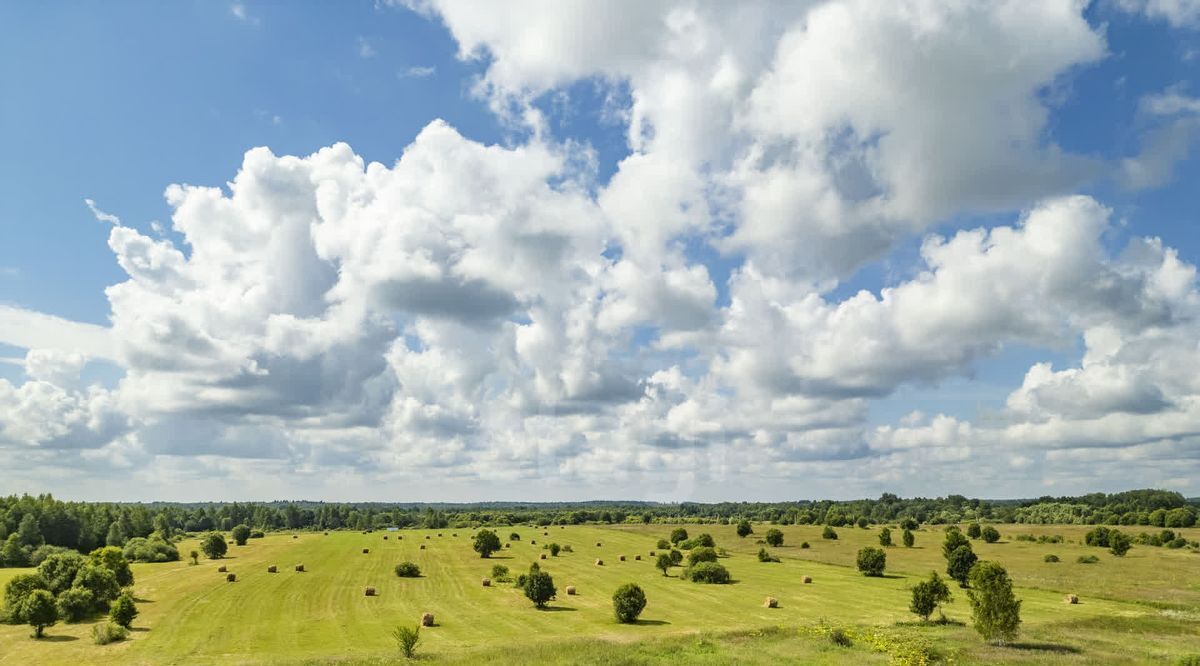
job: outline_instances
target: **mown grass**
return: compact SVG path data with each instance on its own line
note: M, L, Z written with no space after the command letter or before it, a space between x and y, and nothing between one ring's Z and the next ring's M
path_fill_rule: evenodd
M269 536L229 550L231 557L220 562L238 575L237 583L225 583L214 562L135 565L136 596L143 601L131 640L106 646L91 644L89 623L53 626L48 641L32 641L27 627L0 626L0 664L134 663L148 664L393 663L399 656L389 633L398 624L416 624L422 612L434 612L438 626L421 631L422 662L632 664L674 661L685 663L887 663L891 657L862 644L840 649L811 631L818 623L927 642L942 659L956 663L1170 663L1200 647L1200 556L1182 551L1137 547L1123 560L1075 543L1041 544L1011 541L1017 533L1051 533L1082 541L1082 527L1001 526L1005 538L998 544L973 543L978 554L1008 566L1024 602L1022 636L1015 647L985 646L970 628L966 595L956 587L945 625L922 625L907 610L910 586L931 570L943 570L940 528L917 532L917 549L888 548L888 577L864 578L852 568L858 547L876 543L876 529L840 528L837 542L821 540L819 526L784 526L785 546L770 549L782 562L758 563L756 535L740 540L730 526L687 526L692 533L710 532L731 555L723 560L737 582L727 586L700 585L661 575L648 554L670 526L512 528L524 537L487 561L472 551L468 530L414 531L363 534L343 532ZM486 589L479 582L497 562L523 572L551 540L575 549L538 563L554 577L561 594L548 611L536 611L519 591L502 582ZM638 582L650 600L638 626L617 625L612 616L611 592L624 582ZM391 569L405 559L419 564L422 578L398 579ZM1076 565L1074 557L1085 552L1101 554L1099 565ZM1081 595L1079 606L1062 603L1065 591ZM777 610L761 606L766 595L780 599ZM1050 551L1064 560L1054 565L1041 560ZM0 570L0 585L19 570ZM365 586L375 586L379 596L364 597ZM565 585L577 586L578 596L565 596ZM296 563L306 564L306 574L292 571ZM804 574L815 578L810 586L799 582ZM185 554L195 543L185 541L179 549Z

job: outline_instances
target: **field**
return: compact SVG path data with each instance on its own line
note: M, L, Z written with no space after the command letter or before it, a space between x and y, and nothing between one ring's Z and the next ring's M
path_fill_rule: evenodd
M915 548L889 547L886 578L864 578L852 566L860 546L877 544L877 529L839 528L837 541L823 540L817 526L784 526L785 546L770 549L782 563L760 563L755 556L767 526L755 525L756 534L740 540L729 525L686 526L693 535L709 531L731 556L722 560L736 579L732 585L699 585L657 572L649 554L671 525L498 528L503 542L513 530L523 538L486 561L471 550L470 530L272 534L236 548L224 560L134 565L140 611L131 640L106 646L92 644L89 624L55 624L44 641L31 640L28 627L0 625L0 664L175 664L391 663L399 657L390 633L399 624L415 625L423 611L435 613L436 626L421 631L421 660L436 663L652 663L663 660L691 663L888 663L898 649L927 642L949 663L1175 663L1186 654L1200 654L1200 555L1183 550L1135 546L1124 559L1080 544L1086 527L999 525L1004 538L996 544L972 543L981 559L996 559L1008 567L1022 600L1022 634L1016 646L986 646L971 628L966 594L955 586L947 624L921 625L907 609L911 585L932 570L943 571L941 528L920 529ZM511 584L480 585L495 563L523 573L550 541L571 545L574 551L539 562L553 577L560 593L547 610L539 611ZM624 582L638 582L650 599L638 625L617 625L612 616L611 593ZM856 640L851 648L836 647L818 633L820 624L850 629ZM398 579L391 570L403 559L419 563L422 578ZM1060 534L1070 543L1040 544L1014 540L1017 534ZM1097 554L1101 562L1085 566L1075 561L1080 554ZM219 564L238 575L237 583L225 583ZM0 585L22 569L0 569ZM1064 604L1064 593L1079 594L1079 605ZM766 596L777 597L780 608L764 608ZM183 555L197 546L194 540L179 544ZM1061 563L1044 563L1046 553L1058 554ZM364 597L365 586L375 586L379 596ZM565 586L577 586L578 596L566 596ZM301 562L307 572L292 571Z

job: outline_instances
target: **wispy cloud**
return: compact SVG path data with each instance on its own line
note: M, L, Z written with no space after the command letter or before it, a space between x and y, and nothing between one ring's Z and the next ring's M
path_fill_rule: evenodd
M398 75L401 78L424 78L432 76L436 73L436 68L432 66L413 66L399 72Z
M119 217L110 213L104 211L98 208L93 200L89 198L84 198L85 203L97 220L110 223L117 226L121 226L121 221Z
M357 51L359 56L364 59L369 59L374 57L378 54L376 50L366 38L359 36L357 39Z
M237 2L230 5L230 12L237 20L253 25L258 25L260 20L256 17L251 15L244 3Z

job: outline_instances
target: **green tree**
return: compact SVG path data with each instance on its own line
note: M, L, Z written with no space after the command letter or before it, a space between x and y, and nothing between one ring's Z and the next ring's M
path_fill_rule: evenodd
M676 527L670 534L670 541L675 544L677 544L688 539L688 533L686 529L681 527Z
M988 525L982 529L981 534L982 539L987 543L995 543L999 540L1001 536L999 532L995 527Z
M42 589L32 591L26 595L22 603L21 615L27 624L33 626L35 630L34 637L39 639L43 637L44 629L55 624L58 620L58 609L54 598L49 591Z
M214 532L209 532L201 541L200 548L207 558L212 559L220 559L226 554L228 547L224 538L220 533Z
M647 602L644 592L639 586L633 583L627 583L618 588L613 596L613 603L616 619L622 623L634 623L644 608Z
M36 518L32 513L26 513L20 522L16 534L18 538L20 545L31 548L36 548L44 543L43 536Z
M489 529L479 530L474 539L473 549L480 554L480 558L488 558L493 553L501 549L501 543L497 534Z
M902 534L902 542L905 547L910 548L914 546L915 542L915 538L911 530L905 528Z
M961 587L967 587L971 569L976 563L978 558L971 547L969 543L965 543L952 552L947 560L947 573L953 579L959 582Z
M231 533L234 543L238 546L244 546L249 538L251 533L250 527L244 524L240 524L232 528Z
M415 656L416 648L420 638L420 625L416 625L410 628L406 626L396 628L392 633L393 638L397 643L398 647L405 658L411 659Z
M1011 581L1005 569L996 562L985 561L975 564L970 573L970 582L973 589L968 592L974 626L976 630L985 640L993 642L1005 642L1014 639L1017 635L1020 622L1020 602L1013 594Z
M544 608L550 599L556 595L556 589L554 585L553 578L548 573L537 570L532 570L525 580L524 589L525 596L533 602L537 608Z
M10 567L21 567L28 566L29 562L29 554L26 548L21 545L19 534L14 532L8 536L0 550L0 565Z
M119 547L123 546L126 540L126 534L122 532L120 525L117 521L113 521L110 525L108 530L105 542L107 546Z
M966 546L970 547L970 542L961 532L955 529L946 532L945 540L942 547L944 558L949 559L952 553L962 546Z
M683 559L683 555L681 551L674 549L672 549L669 554L669 557L673 565L680 565Z
M113 603L109 615L109 619L116 624L128 629L139 612L136 607L133 595L128 590L121 593Z
M92 551L89 555L90 561L113 572L120 587L125 587L133 585L134 577L129 563L121 549L111 546L107 546Z
M42 578L52 595L57 595L71 587L79 570L85 563L85 557L75 552L55 553L45 558L37 568L38 575Z
M5 616L2 620L15 623L24 623L25 619L22 615L24 598L34 591L46 589L46 582L37 574L17 574L5 584L2 610Z
M95 601L90 591L82 588L69 588L58 595L57 600L60 619L69 622L78 622L83 620L92 612L96 605Z
M981 535L981 527L979 523L973 523L968 524L966 535L971 539L979 539Z
M772 529L768 530L765 536L766 543L774 547L779 547L783 545L784 539L783 532L773 527Z
M891 531L888 527L883 527L878 536L880 546L887 547L893 546L891 535Z
M900 521L899 526L901 529L908 530L914 530L918 529L919 525L915 519L910 517L906 517Z
M886 564L886 554L882 549L873 547L864 547L858 551L857 560L857 569L866 576L878 577L883 575Z
M670 555L666 553L659 553L655 564L656 568L662 571L664 576L667 576L672 563Z
M932 614L944 603L948 603L951 599L951 594L949 588L936 572L931 572L929 580L918 582L913 588L910 606L910 611L921 617L923 621L927 622Z
M117 598L120 593L120 586L114 573L107 568L89 561L80 568L73 583L73 587L84 589L90 592L97 607L102 608L107 608L108 603Z
M748 520L742 519L744 520L739 521L736 528L736 532L739 537L743 538L753 533L753 530L751 524Z
M1132 546L1132 539L1126 534L1117 530L1113 530L1109 536L1109 543L1110 551L1114 556L1123 557Z
M561 550L561 546L556 543L552 543L549 545L549 549L551 556L556 557L558 556Z
M689 566L693 566L701 562L715 562L718 560L716 549L708 547L697 547L688 552L687 558Z

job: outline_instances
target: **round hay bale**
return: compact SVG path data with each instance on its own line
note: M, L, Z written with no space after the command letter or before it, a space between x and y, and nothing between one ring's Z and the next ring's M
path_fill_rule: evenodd
M537 544L536 540L530 540L530 544L532 545L536 545Z
M268 573L277 573L277 567L274 565L272 565L267 568Z
M602 559L596 559L595 561L595 565L598 566L603 566L604 563Z
M421 619L421 625L424 627L434 627L434 614L427 612L422 614Z
M425 539L428 540L432 538L428 535L425 535Z
M1064 598L1064 602L1068 604L1078 604L1079 600L1078 596L1074 594L1067 594Z
M641 556L642 555L635 555L635 558L633 558L637 561L639 561L642 559Z
M491 585L491 579L487 578L483 578L481 582L482 586L485 587L490 587Z
M456 533L452 533L452 537L456 538L459 535Z
M576 594L576 590L575 586L567 586L565 589L567 595L568 595L572 596Z
M764 607L769 608L778 608L778 600L773 597L767 597L764 602Z
M296 566L295 564L295 571L298 572L305 572L305 565L301 564L297 564Z
M362 551L363 554L368 554L369 552L369 548L363 548Z
M383 538L383 540L388 540L389 537L386 535L384 535Z
M544 560L548 559L546 553L541 553L539 559Z
M372 596L376 596L376 589L373 587L366 587L364 591L365 596L371 597Z
M548 531L544 531L543 534L544 536L548 536Z
M511 543L505 543L503 547L507 549L510 548Z
M814 581L813 580L811 576L806 575L802 577L802 583L805 584L810 584Z
M324 536L328 536L329 534L330 533L326 531L325 533L324 531Z
M218 568L218 572L223 573L227 572L227 567L228 566L222 565Z
M236 582L236 574L232 573L227 573L226 578L227 582Z
M602 547L602 543L601 542L597 542L596 545L596 547Z
M298 535L292 535L293 540L298 538Z
M442 533L438 533L437 535L438 537L442 537L443 535Z
M398 535L397 538L397 540L403 540L404 537L402 535Z
M654 557L656 556L656 552L654 551L649 551L649 555L650 557Z
M425 550L426 549L426 545L425 544L421 544L420 547L421 550Z
M619 561L623 561L622 562L626 561L626 556L622 555L619 556Z

